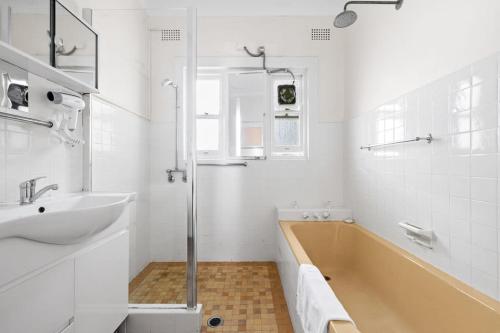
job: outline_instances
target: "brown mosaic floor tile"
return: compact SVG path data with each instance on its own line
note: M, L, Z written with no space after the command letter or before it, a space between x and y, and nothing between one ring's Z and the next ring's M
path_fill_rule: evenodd
M248 332L257 333L266 332L293 333L285 299L275 263L269 262L242 262L236 263L210 262L198 264L198 302L203 304L204 308L203 324L201 332L207 333L212 332ZM151 263L129 284L129 303L186 303L186 278L185 263ZM213 315L220 315L224 320L224 325L217 328L210 328L206 326L207 320Z

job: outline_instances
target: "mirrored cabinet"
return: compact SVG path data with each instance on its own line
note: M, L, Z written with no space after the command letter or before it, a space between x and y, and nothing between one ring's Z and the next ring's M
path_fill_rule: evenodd
M87 86L97 89L98 85L97 65L98 61L98 36L91 26L57 0L0 0L0 38L2 42L11 46L12 51L18 50L51 67L58 69L74 80Z
M97 49L98 37L91 27L81 20L56 0L51 0L54 12L55 20L51 20L51 29L54 33L53 42L53 47L51 47L51 65L84 82L92 86L97 88Z

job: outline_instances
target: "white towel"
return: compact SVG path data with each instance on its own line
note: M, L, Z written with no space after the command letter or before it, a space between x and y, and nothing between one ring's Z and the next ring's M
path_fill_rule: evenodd
M347 321L353 322L333 291L325 280L318 268L312 265L302 264L299 268L297 291L297 299L296 310L301 321L303 329L305 333L326 333L328 329L328 324L330 320Z

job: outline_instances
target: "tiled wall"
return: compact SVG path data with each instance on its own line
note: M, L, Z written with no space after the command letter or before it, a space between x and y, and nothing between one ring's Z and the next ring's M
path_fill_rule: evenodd
M238 260L274 260L275 225L276 221L275 206L289 207L295 199L302 207L323 206L329 199L337 205L343 205L342 173L343 131L343 34L335 34L329 42L310 41L310 29L320 24L331 24L331 19L324 17L243 17L205 18L199 20L198 52L200 57L236 57L247 60L241 46L242 40L260 42L248 46L255 49L259 45L272 45L272 55L302 58L314 57L318 63L316 85L310 115L310 159L306 161L275 160L249 161L249 167L198 167L198 242L199 260L219 261ZM185 184L178 182L171 184L167 182L165 170L174 166L174 93L172 89L161 88L160 83L165 78L177 79L175 66L185 53L185 45L181 42L161 42L159 29L183 26L183 17L173 17L166 21L160 16L151 21L156 31L151 31L151 94L152 98L151 183L151 250L152 260L186 260L186 215ZM294 32L286 35L290 40L289 44L283 40L283 31ZM254 66L261 66L257 58Z
M80 146L72 147L61 142L56 136L52 135L52 130L38 126L0 119L0 202L13 202L19 200L19 184L23 181L33 178L43 176L48 178L39 181L39 187L54 183L59 185L58 193L82 191L82 150ZM34 75L29 75L30 95L30 112L28 116L50 120L56 111L44 97L47 91L51 89L61 89L58 86ZM55 192L48 192L46 196L55 195Z
M94 96L92 102L92 191L121 192L137 192L136 214L131 213L130 238L130 278L132 278L149 263L149 160L149 134L150 128L148 120Z
M385 104L347 122L346 137L346 190L349 203L358 222L387 239L392 241L436 266L494 298L499 299L500 233L498 225L498 209L500 198L498 194L499 152L498 82L499 78L498 63L499 58L495 55ZM398 223L403 220L435 231L436 239L435 248L431 250L420 247L406 239ZM370 151L358 149L361 145L392 142L400 139L426 135L431 132L435 139L432 144L422 142L391 146Z

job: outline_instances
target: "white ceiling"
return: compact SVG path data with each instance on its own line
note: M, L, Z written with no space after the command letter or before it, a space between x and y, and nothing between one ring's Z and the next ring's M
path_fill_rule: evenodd
M345 0L126 0L121 3L132 7L134 3L143 8L149 9L160 8L177 8L194 7L198 9L198 16L317 16L333 16L339 13L343 6ZM108 4L119 5L121 1L109 0L101 1L100 5Z

